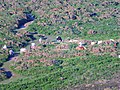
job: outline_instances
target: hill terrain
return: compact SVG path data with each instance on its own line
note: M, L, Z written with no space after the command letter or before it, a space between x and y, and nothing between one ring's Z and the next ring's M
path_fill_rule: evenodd
M42 90L57 89L80 90L80 89L87 90L106 90L104 89L116 90L120 89L120 80L119 76L120 68L120 10L120 0L1 0L0 3L0 50L0 90ZM20 53L20 48L26 48L25 52ZM10 54L10 50L14 50L14 54L12 57ZM7 45L7 49L3 49L3 45ZM31 48L31 44L35 43L34 48ZM57 36L62 39L57 40Z

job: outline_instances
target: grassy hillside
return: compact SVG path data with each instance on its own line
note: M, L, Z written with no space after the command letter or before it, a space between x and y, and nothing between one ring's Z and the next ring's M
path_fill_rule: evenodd
M120 15L119 17L120 10L120 0L1 0L0 3L0 64L0 68L8 65L4 62L8 61L7 64L10 65L6 68L16 75L9 79L6 78L2 71L0 71L0 83L1 81L0 88L2 90L28 90L32 89L35 90L64 89L68 89L73 90L78 88L88 90L95 90L108 88L112 90L113 89L118 90L119 78L116 81L116 77L119 76L120 68L118 55L120 55ZM29 25L27 24L26 28L22 29L17 29L20 24L20 20L26 20L27 18L26 13L35 16L35 20ZM27 48L28 53L21 54L9 61L8 62L9 53L9 50L12 49L16 52L19 52L19 49L23 47ZM86 50L77 50L76 48L80 41L85 43ZM35 42L37 46L35 50L30 50L30 42ZM55 42L56 36L61 36L64 42L58 43L60 42ZM39 43L38 40L42 35L48 38L42 41L42 43ZM7 45L9 47L6 51L2 49L3 45ZM99 40L103 40L101 44L97 44ZM70 40L74 40L75 42L70 43ZM92 42L96 42L96 44L91 45ZM34 36L37 40L33 41ZM33 35L32 34L37 32L38 33ZM115 42L117 44L115 47ZM5 78L7 80L4 82ZM32 35L32 37L28 37ZM13 32L18 31L15 33ZM21 76L21 78L18 77Z
M19 73L25 75L26 77L27 78L19 79L16 81L12 82L8 84L0 85L2 90L6 89L9 90L13 89L18 89L28 90L32 88L32 89L39 90L39 89L46 90L54 88L69 89L82 84L87 84L92 83L93 86L94 84L93 80L94 81L103 80L109 80L120 70L117 68L120 68L119 61L117 58L113 58L108 56L100 57L102 56L90 56L86 57L80 57L64 59L59 59L63 61L62 65L61 63L56 65L50 66L35 66L31 68L21 72L20 70ZM105 88L98 84L98 88L102 88L101 89ZM117 88L112 83L111 86L113 88ZM109 87L109 85L107 86L106 84L106 87ZM87 88L87 86L83 88ZM117 84L116 82L113 83ZM94 86L93 89L95 88ZM104 84L102 85L104 86Z

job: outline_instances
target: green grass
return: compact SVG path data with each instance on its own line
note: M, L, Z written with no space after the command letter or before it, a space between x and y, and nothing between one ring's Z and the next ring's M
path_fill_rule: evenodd
M11 40L14 41L13 47L14 51L19 51L19 47L15 45L21 42L26 42L27 38L25 35L23 38L18 38L9 31L10 30L14 28L17 23L18 20L23 18L24 15L23 12L31 12L36 18L32 24L26 29L25 30L32 32L36 31L40 34L44 34L47 36L51 36L53 40L54 40L56 36L60 36L64 39L68 38L73 39L96 40L100 40L119 39L120 37L120 28L118 22L119 17L116 13L117 11L113 12L110 14L112 10L116 10L120 8L120 4L118 5L110 4L103 6L102 7L102 3L106 3L104 0L98 1L100 0L90 0L92 1L83 0L83 2L79 3L75 1L70 0L68 3L70 7L66 7L66 1L64 0L60 2L64 4L60 4L58 0L59 4L55 4L57 3L51 0L47 2L43 1L45 0L40 1L38 0L34 3L33 3L28 0L20 0L22 1L17 0L14 2L16 6L11 6L9 2L5 1L5 2L1 1L0 4L4 9L5 10L0 12L0 22L1 20L0 28L1 26L0 35L0 47L1 47L5 44ZM118 73L120 68L120 63L118 58L110 57L109 55L101 56L95 56L90 54L90 52L84 51L83 52L84 54L88 54L89 52L89 56L74 57L66 58L62 58L57 57L49 58L41 56L32 56L27 59L32 59L36 61L39 66L32 66L30 67L26 70L15 70L15 66L14 66L10 68L9 66L10 62L6 62L4 66L2 67L8 68L14 72L12 73L20 74L22 76L19 80L18 78L20 77L10 79L2 82L0 83L8 83L6 84L1 84L0 87L1 90L25 90L23 89L29 90L32 88L36 90L37 89L42 89L46 90L52 88L61 88L66 87L64 88L71 87L77 85L91 83L100 79L109 79L113 78L113 75ZM63 60L63 64L50 66L44 66L43 63L38 62L40 58L44 58L49 60L54 59L58 59ZM77 13L77 16L81 19L79 20L65 19L64 16L67 16L65 11L69 11L71 13ZM59 52L59 54L74 55L72 54L76 53L75 48L77 44L70 45L70 50ZM4 53L0 54L0 63L4 63L7 59L7 52ZM48 50L45 51L48 52L52 55L57 53L51 50L55 48L55 46L50 45L48 47L47 45ZM94 30L98 32L98 33L93 35L89 35L88 32L90 30ZM52 15L56 15L60 16L55 20L59 20L56 22L54 22L54 19L49 17ZM97 13L98 16L92 17L89 16L90 13ZM101 17L105 13L110 15L110 17L105 18ZM57 11L52 11L50 10L54 8L59 8L59 10ZM8 14L12 11L13 12L17 12L17 14L12 15ZM43 9L44 13L42 16L41 11L38 11ZM95 6L90 6L90 4L99 4ZM108 2L115 1L113 0L106 0L106 2ZM81 8L81 10L77 12L77 8ZM64 80L60 80L60 76L64 78ZM46 26L42 26L43 23L46 23ZM76 26L74 25L77 21L78 25ZM113 18L112 14L117 16ZM46 3L41 5L40 2ZM65 28L67 25L68 29L66 30ZM45 49L43 48L42 47L41 51ZM72 6L72 10L68 10L71 8ZM21 8L23 10L17 10ZM39 21L40 25L37 25ZM26 65L24 61L22 62ZM18 64L16 65L21 65L22 64ZM23 58L22 55L21 58ZM26 76L28 77L23 77Z
M88 83L88 84L98 80L105 79L109 79L113 78L113 75L117 73L118 73L120 66L119 62L120 63L118 58L114 58L106 55L107 56L89 56L84 60L85 57L78 57L67 59L61 59L65 62L59 66L53 66L43 67L45 66L38 67L34 67L19 73L29 77L23 78L25 79L20 79L14 82L9 83L6 85L1 85L1 89L2 88L9 90L14 89L12 90L19 88L19 89L22 88L25 90L27 90L31 88L31 87L36 89L39 88L45 89L52 88L60 88L78 85L81 84ZM60 77L63 77L64 79L65 80L61 80ZM9 86L13 86L12 87L8 88ZM32 78L30 81L29 78ZM63 64L66 63L66 65ZM16 84L17 82L17 86ZM26 87L23 87L24 86Z
M6 61L2 67L10 71L11 71L14 76L12 78L4 80L1 80L0 84L6 84L12 82L10 81L14 81L21 78L23 78L25 77L20 75L16 73L14 73L14 72L11 68L11 64L14 62L11 61L7 61L7 63Z

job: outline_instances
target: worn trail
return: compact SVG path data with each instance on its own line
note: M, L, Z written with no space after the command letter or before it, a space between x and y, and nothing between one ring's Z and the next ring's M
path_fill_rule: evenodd
M12 57L8 60L10 61L5 62L3 66L1 67L5 69L5 71L10 71L12 74L11 78L8 79L1 82L0 83L1 84L6 84L12 81L25 77L26 76L23 76L14 72L10 67L11 66L13 62L15 57L18 57L16 56ZM19 30L24 29L26 29L29 25L33 23L33 21L28 21L30 22L25 23L25 27L23 28L24 27L19 28Z

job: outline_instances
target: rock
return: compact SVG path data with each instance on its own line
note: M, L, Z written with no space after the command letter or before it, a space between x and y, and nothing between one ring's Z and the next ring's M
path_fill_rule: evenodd
M116 40L113 39L111 39L109 40L114 42Z
M99 48L95 47L92 49L93 54L94 53L99 53L101 50Z
M77 19L76 15L72 15L72 20L76 20Z
M104 88L104 90L113 90L109 88L108 88Z
M93 41L88 40L84 40L84 41L87 45L91 45L91 42Z
M115 53L111 53L110 56L115 57L117 57L117 54Z
M90 15L90 17L97 16L97 13L92 13L88 15Z
M72 39L67 42L75 43L78 43L80 41L78 40L72 40Z
M46 47L45 43L44 45L41 46Z
M112 42L108 40L104 42L106 45L110 45L111 43Z
M7 77L8 78L12 77L12 73L9 71L5 71L5 73Z
M80 46L76 47L76 50L85 50L86 48L84 46L78 47Z
M91 34L97 34L97 31L91 30L90 30L86 33Z
M58 45L57 44L56 49L69 49L69 48L68 44L60 44L62 45Z
M120 4L117 2L114 3L115 7L116 6Z
M63 63L63 60L52 60L52 64L57 65L59 65Z

